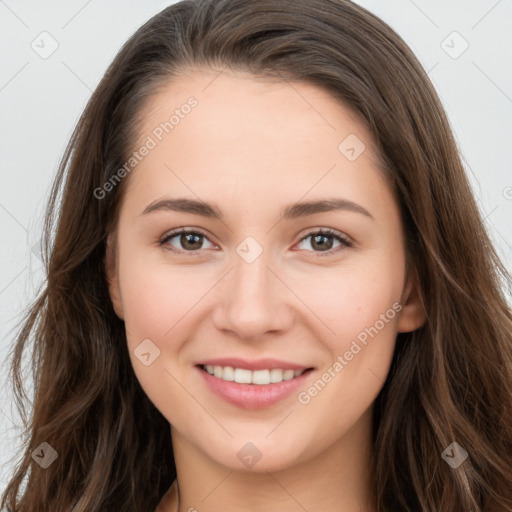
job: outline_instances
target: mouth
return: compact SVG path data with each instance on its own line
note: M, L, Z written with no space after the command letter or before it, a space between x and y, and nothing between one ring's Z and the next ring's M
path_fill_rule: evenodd
M313 370L313 368L298 369L296 370L292 369L272 368L256 370L252 370L244 368L235 368L231 366L209 365L200 365L198 367L205 372L218 379L228 382L234 382L240 384L267 386L271 384L276 384L298 378L300 376Z
M247 409L254 410L267 408L284 400L289 397L301 387L305 387L310 375L314 373L315 368L265 368L254 370L229 366L199 364L195 366L208 390L224 401L241 409Z

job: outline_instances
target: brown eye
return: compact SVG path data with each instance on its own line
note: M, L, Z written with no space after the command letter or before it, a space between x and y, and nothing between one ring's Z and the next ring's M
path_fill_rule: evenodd
M330 229L326 229L312 232L302 238L301 243L311 238L309 245L313 251L313 252L326 253L330 254L335 253L344 248L352 246L351 242L342 235L342 234ZM339 245L333 248L333 244L337 241Z
M168 234L164 238L160 240L159 244L167 247L171 250L178 253L191 252L197 252L202 249L203 244L205 240L208 240L206 236L196 231L188 230L180 230ZM175 238L178 242L171 243ZM179 246L177 248L175 244Z
M183 247L187 250L196 250L201 248L202 242L202 235L194 233L187 233L179 235L179 240Z

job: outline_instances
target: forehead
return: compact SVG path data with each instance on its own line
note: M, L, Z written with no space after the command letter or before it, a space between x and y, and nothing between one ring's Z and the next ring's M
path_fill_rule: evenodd
M317 145L323 141L332 148L335 142L339 142L348 134L357 134L365 141L367 148L373 151L373 141L361 116L336 99L326 89L304 82L279 80L268 77L259 77L243 72L196 70L173 78L159 86L142 108L138 120L139 143L145 135L152 132L174 116L172 134L174 138L185 135L183 126L190 125L196 129L196 139L208 135L229 135L249 145L251 141L246 135L253 135L253 140L278 143L308 141ZM187 104L192 99L197 105L192 109L187 108ZM198 123L204 130L197 131ZM182 121L189 116L187 123Z
M383 190L384 182L379 169L379 159L372 136L361 118L322 88L307 83L271 80L247 74L196 70L170 80L159 88L142 109L137 128L138 137L134 150L151 140L152 148L140 162L129 180L146 191L147 198L159 188L161 193L173 191L172 183L181 190L198 196L216 194L220 201L237 199L250 190L252 195L244 201L273 197L274 202L282 196L283 202L297 201L303 194L322 195L334 189L350 194L361 195L363 189Z

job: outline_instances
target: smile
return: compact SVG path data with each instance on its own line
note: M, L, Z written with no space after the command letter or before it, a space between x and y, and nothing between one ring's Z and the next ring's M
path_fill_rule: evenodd
M241 368L234 368L230 366L224 366L203 365L202 368L209 374L225 381L244 384L267 385L293 379L303 374L306 370L278 369L280 368L257 370L253 371Z
M251 370L244 368L237 368L230 366L206 365L196 365L196 369L209 390L224 401L239 408L256 410L270 407L293 395L299 389L304 386L314 372L314 368L292 369L282 369L278 368Z

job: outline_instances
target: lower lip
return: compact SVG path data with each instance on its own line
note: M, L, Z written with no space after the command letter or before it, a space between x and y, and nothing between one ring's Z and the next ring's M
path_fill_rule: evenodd
M266 385L244 384L234 382L226 381L211 375L200 367L196 367L204 379L208 387L216 394L228 402L238 407L246 409L262 409L273 405L287 397L303 385L305 381L313 370L308 370L299 376L292 379Z

